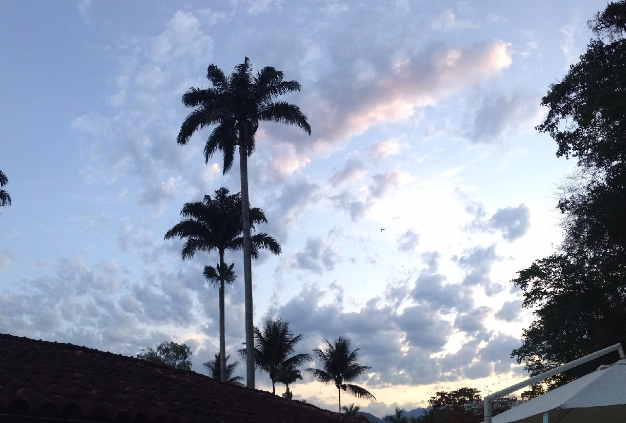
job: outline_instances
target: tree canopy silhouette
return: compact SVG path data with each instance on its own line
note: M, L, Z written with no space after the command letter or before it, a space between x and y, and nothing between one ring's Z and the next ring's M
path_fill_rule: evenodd
M333 382L338 390L339 412L341 412L341 390L346 391L352 394L358 398L364 398L370 400L375 400L375 397L367 390L357 385L346 383L354 380L366 372L371 367L358 364L357 360L359 348L351 351L351 342L349 338L340 337L332 343L326 340L327 347L323 349L318 348L314 349L314 353L321 364L322 369L314 368L310 368L306 370L311 372L316 379L326 384Z
M255 74L247 56L243 63L235 67L234 71L228 76L214 64L208 65L207 78L211 86L207 88L190 88L182 97L183 105L194 109L185 119L181 126L177 139L178 144L186 145L193 133L205 127L214 126L207 139L204 150L205 162L218 150L223 153L223 173L228 172L233 164L236 148L239 147L239 155L242 209L245 300L245 326L247 355L246 362L247 386L254 389L254 351L252 277L251 270L252 244L249 220L248 157L255 150L255 135L261 121L272 121L295 126L310 134L311 129L306 117L297 106L277 99L284 94L300 90L299 82L283 80L283 73L271 67L265 67Z
M279 379L281 375L281 371L287 371L290 369L295 369L304 362L311 359L310 354L294 354L295 350L295 346L302 338L302 334L294 335L289 329L289 323L280 319L266 319L261 328L254 327L255 337L254 351L255 357L255 364L261 370L267 372L272 382L272 393L275 394L275 384ZM247 353L247 348L240 351L244 357Z
M225 342L225 284L234 282L236 277L233 270L234 264L229 265L225 263L225 250L238 250L242 248L243 240L242 236L243 228L240 211L241 207L241 198L239 194L230 194L227 188L221 188L216 190L213 198L206 194L202 202L185 203L180 214L184 219L164 234L166 239L177 237L186 239L181 252L183 259L190 258L198 251L210 252L217 251L219 256L219 263L215 266L205 266L203 274L210 283L219 287L219 330L221 366L226 369ZM252 238L252 257L257 258L259 249L265 248L276 254L280 254L280 246L274 238L264 233L256 233ZM267 222L263 211L257 207L249 210L250 227L254 228L255 224ZM226 382L225 375L222 382Z
M190 371L192 365L190 359L192 355L190 347L185 344L178 344L175 342L166 342L168 341L160 343L155 350L150 347L141 350L140 354L137 354L137 358L175 369L185 370Z
M11 205L11 198L8 192L3 189L0 189L0 207L4 206ZM0 170L0 187L4 187L8 182L8 179L4 173Z
M226 371L222 372L222 368L220 362L220 353L214 355L214 359L207 362L203 363L203 366L207 368L209 372L210 377L224 382L230 384L234 385L243 386L243 378L240 376L235 376L234 374L235 370L239 363L238 361L228 364L228 360L230 359L230 355L226 356Z
M550 135L557 143L557 157L577 158L578 170L564 182L559 191L558 209L562 212L563 242L554 254L536 261L529 267L519 272L513 282L524 294L524 307L534 309L536 319L523 333L521 346L511 353L533 376L618 342L626 343L626 204L626 48L625 31L626 1L611 3L589 23L596 36L588 45L579 62L572 65L564 78L551 86L541 103L549 109L547 115L537 129ZM536 385L525 394L532 396L575 379L604 364L614 361L614 357L608 355L548 379L545 384Z

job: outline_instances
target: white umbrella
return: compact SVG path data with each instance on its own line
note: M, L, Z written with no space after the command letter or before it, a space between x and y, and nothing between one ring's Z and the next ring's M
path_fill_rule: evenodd
M507 411L492 418L492 423L622 423L626 422L626 359L622 359L613 365L603 366L594 372L538 397L514 407Z

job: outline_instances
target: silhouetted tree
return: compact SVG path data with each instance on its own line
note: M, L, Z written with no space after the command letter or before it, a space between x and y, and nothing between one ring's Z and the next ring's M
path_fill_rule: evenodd
M289 385L296 382L298 380L303 380L300 370L296 366L292 365L284 365L279 368L277 379L277 382L285 384L286 388L286 392L281 396L285 398L292 399L293 395L289 388Z
M339 412L341 412L341 390L349 392L359 398L365 398L369 400L375 400L375 396L365 389L356 385L346 383L354 380L371 367L357 364L358 348L350 352L350 346L351 342L348 338L340 337L332 343L326 340L328 347L324 349L314 348L314 352L320 363L323 369L311 368L307 369L317 379L325 384L334 383L338 390L339 406Z
M181 253L183 259L193 257L196 251L210 252L216 250L219 255L219 262L216 267L206 266L204 270L204 276L210 283L219 287L219 327L221 367L226 368L225 347L225 306L224 291L226 283L231 283L236 279L233 270L234 264L229 266L223 261L226 249L237 250L242 248L243 241L242 234L243 228L240 216L241 198L239 194L229 195L229 191L225 188L220 188L215 193L213 198L206 194L203 202L196 202L186 203L183 207L180 214L185 218L166 233L165 239L177 237L186 239ZM280 246L275 239L264 233L257 233L252 238L252 257L257 258L259 248L265 248L276 254L280 254ZM255 224L267 222L263 211L258 208L251 208L248 213L250 225L253 229ZM221 381L226 383L226 378Z
M207 78L212 86L208 88L190 88L182 97L183 105L194 109L185 119L181 126L177 139L178 144L183 145L188 142L193 133L207 126L215 126L207 140L204 150L205 162L219 150L224 154L223 169L224 174L229 171L233 163L236 148L239 147L240 174L242 206L245 303L245 325L247 356L247 386L254 389L254 351L252 276L251 271L252 245L251 236L247 160L255 149L255 134L261 121L272 121L298 126L310 135L311 129L305 116L297 106L276 99L284 94L300 90L300 85L295 81L284 81L282 72L276 70L272 67L265 67L254 76L247 56L244 62L237 66L228 78L219 67L212 64L207 68Z
M626 343L626 207L626 41L625 37L626 1L610 2L590 25L596 35L578 62L572 65L564 78L551 86L541 103L549 109L547 115L537 129L550 135L558 146L557 157L577 158L577 171L564 183L559 192L558 208L562 214L563 241L555 253L545 258L537 260L529 267L519 272L513 283L522 290L524 297L523 307L533 310L536 318L522 334L522 345L511 353L531 375L536 375L616 343ZM607 355L547 379L544 383L536 385L523 395L531 397L540 394L543 390L558 387L595 369L600 365L612 363L616 357Z
M275 394L275 384L278 380L281 369L295 368L311 358L308 354L294 354L295 346L302 338L301 334L294 336L289 329L289 324L281 319L266 319L262 328L254 327L255 337L255 343L254 347L255 361L256 366L261 370L267 372L272 382L272 393ZM245 357L247 353L247 349L243 349L239 352Z
M233 362L235 363L228 364L228 360L230 359L230 355L226 356L226 363L227 361L226 370L224 373L221 372L220 355L215 353L214 360L203 363L203 365L210 371L210 377L218 380L222 380L222 375L223 373L226 380L225 383L231 384L239 386L244 386L242 382L243 378L240 376L235 376L234 373L236 368L239 363L238 361Z
M165 366L170 368L184 370L191 370L191 363L190 358L192 354L190 347L185 344L178 344L174 342L161 342L154 351L150 346L146 349L141 348L141 353L137 354L137 358Z
M10 206L11 204L11 198L7 191L3 190L5 189L0 189L0 207L8 205ZM4 173L0 170L0 187L4 186L8 183L8 179Z

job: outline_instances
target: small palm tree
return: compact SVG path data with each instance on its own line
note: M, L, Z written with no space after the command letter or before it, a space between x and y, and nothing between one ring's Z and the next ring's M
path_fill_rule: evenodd
M275 394L275 384L278 380L281 369L286 368L296 368L304 362L311 359L309 354L294 354L295 346L302 338L302 334L295 336L289 331L289 324L281 319L267 319L264 323L262 330L256 327L254 328L255 336L254 355L255 353L255 364L259 369L268 373L272 383L272 393ZM239 352L245 357L247 353L247 349L243 349Z
M226 249L241 250L243 241L242 234L243 229L239 211L241 207L241 198L239 194L229 194L229 189L221 188L215 191L214 197L205 194L204 201L187 203L183 207L180 214L185 218L168 231L165 235L165 239L177 237L186 239L181 252L183 259L193 257L196 251L210 252L216 250L219 255L219 262L216 267L206 266L204 270L204 275L210 283L219 286L220 353L222 369L226 367L225 346L225 313L224 288L226 283L232 283L235 279L233 265L227 266L224 259ZM278 255L281 251L278 242L272 237L264 233L257 233L252 238L252 256L257 259L259 248L265 248ZM255 224L267 222L263 211L258 208L252 208L249 213L250 225L253 229Z
M281 95L300 90L298 81L283 81L283 73L271 67L265 67L254 76L247 56L244 62L236 67L228 78L220 68L212 64L207 67L207 78L212 86L208 88L190 88L182 97L183 105L194 109L185 119L181 126L177 139L178 145L185 145L196 131L209 126L214 127L206 142L204 150L205 162L218 150L223 152L223 173L228 172L232 166L237 146L239 151L243 230L244 279L245 293L245 325L247 356L246 360L247 386L253 389L255 385L253 310L251 265L252 251L251 229L249 223L250 204L249 199L247 160L255 148L255 134L261 121L271 121L294 125L302 129L310 135L311 129L306 117L296 105L277 100Z
M285 384L286 388L286 392L282 396L285 398L292 399L293 395L289 388L289 385L294 383L298 380L302 380L303 378L299 369L293 365L286 365L288 366L283 366L279 369L277 378L277 382Z
M344 410L344 414L351 417L358 417L360 409L360 407L353 404L349 405L351 406L343 406L342 409Z
M244 377L238 376L234 376L235 369L240 362L236 361L233 363L226 365L226 370L224 374L226 380L225 383L240 386L244 386L242 382ZM215 354L214 359L202 364L210 371L210 377L218 380L222 380L222 375L220 361L220 354ZM230 358L229 354L226 358L226 363Z
M341 412L341 390L349 392L359 398L365 398L371 400L375 400L375 396L365 389L356 385L346 383L354 380L371 367L361 365L356 362L359 349L350 351L350 346L351 342L348 338L340 337L332 343L326 340L328 347L324 349L314 349L314 352L321 364L323 369L311 368L307 369L317 379L325 384L334 383L338 390L339 398L339 412Z
M10 206L11 204L11 198L9 194L5 190L1 189L0 190L0 207L8 205ZM8 183L8 179L4 173L0 170L0 187L2 187Z

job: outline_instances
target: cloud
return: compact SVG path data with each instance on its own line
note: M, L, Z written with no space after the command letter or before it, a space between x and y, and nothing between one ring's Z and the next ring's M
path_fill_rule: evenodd
M454 327L469 334L475 334L485 330L483 323L485 319L493 315L493 310L489 307L481 306L465 313L460 314L455 318Z
M453 12L449 10L446 10L432 20L430 25L432 29L437 30L448 31L456 29L472 29L477 28L480 26L468 20L459 20Z
M466 311L473 306L473 300L466 286L455 284L442 284L446 280L445 276L438 274L422 274L417 279L412 294L413 299L417 302L425 303L430 305L432 309L439 310L443 312L450 312L454 310Z
M484 287L488 295L493 295L505 289L501 284L492 283L490 279L490 273L492 264L502 259L495 253L495 243L488 247L477 246L467 250L464 255L455 258L461 268L466 271L466 275L463 280L463 285L468 286L480 286Z
M490 218L489 223L490 227L501 231L505 240L511 242L525 235L530 226L530 215L529 208L524 204L522 204L516 208L510 207L502 209L498 209L496 213Z
M332 271L337 263L341 261L342 257L336 249L335 250L327 237L320 237L312 238L307 238L305 247L302 251L297 250L288 260L290 263L291 268L302 270L308 270L321 275L325 272Z
M342 169L335 172L331 177L329 182L334 186L340 185L346 183L356 180L359 180L363 178L367 172L367 168L361 161L356 158L350 158Z
M409 229L397 240L398 248L399 252L405 252L409 253L413 252L419 243L419 234L413 229Z
M390 139L383 142L376 142L370 147L370 151L374 156L377 160L381 160L391 155L399 154L401 150L401 144L395 139Z
M368 210L379 200L396 190L408 176L400 171L394 171L373 175L371 179L371 184L367 187L363 187L357 191L350 191L346 190L342 191L338 194L330 196L330 200L335 208L340 210L347 211L354 222L363 217Z
M526 234L530 227L530 210L524 203L517 207L509 207L498 209L490 218L482 203L466 202L466 211L474 216L474 221L464 226L465 230L472 232L477 231L485 231L487 232L500 231L504 239L509 242L513 242Z
M499 311L495 315L496 318L507 322L511 322L516 321L519 317L521 313L522 309L522 300L514 300L512 301L505 301Z
M358 60L353 60L354 52L346 54L345 59L332 64L343 68L343 75L353 75L354 67L365 60L374 70L374 77L359 83L348 83L340 77L323 78L327 83L318 84L318 90L309 93L303 103L303 109L308 110L315 129L313 147L324 149L326 145L363 133L372 126L387 122L397 122L415 115L417 109L434 104L452 93L464 90L494 75L511 64L511 57L506 44L500 40L468 47L454 47L442 45L431 45L422 50L403 55L395 60L375 63L368 60L367 53ZM302 148L309 148L311 144L302 144Z
M503 94L489 97L485 96L480 100L478 109L475 113L471 130L467 135L472 142L490 143L495 141L499 141L510 134L516 134L533 128L539 121L543 114L540 105L540 95L531 95L518 93L514 95Z
M4 249L0 249L0 272L9 268L15 258L14 253L10 250Z

